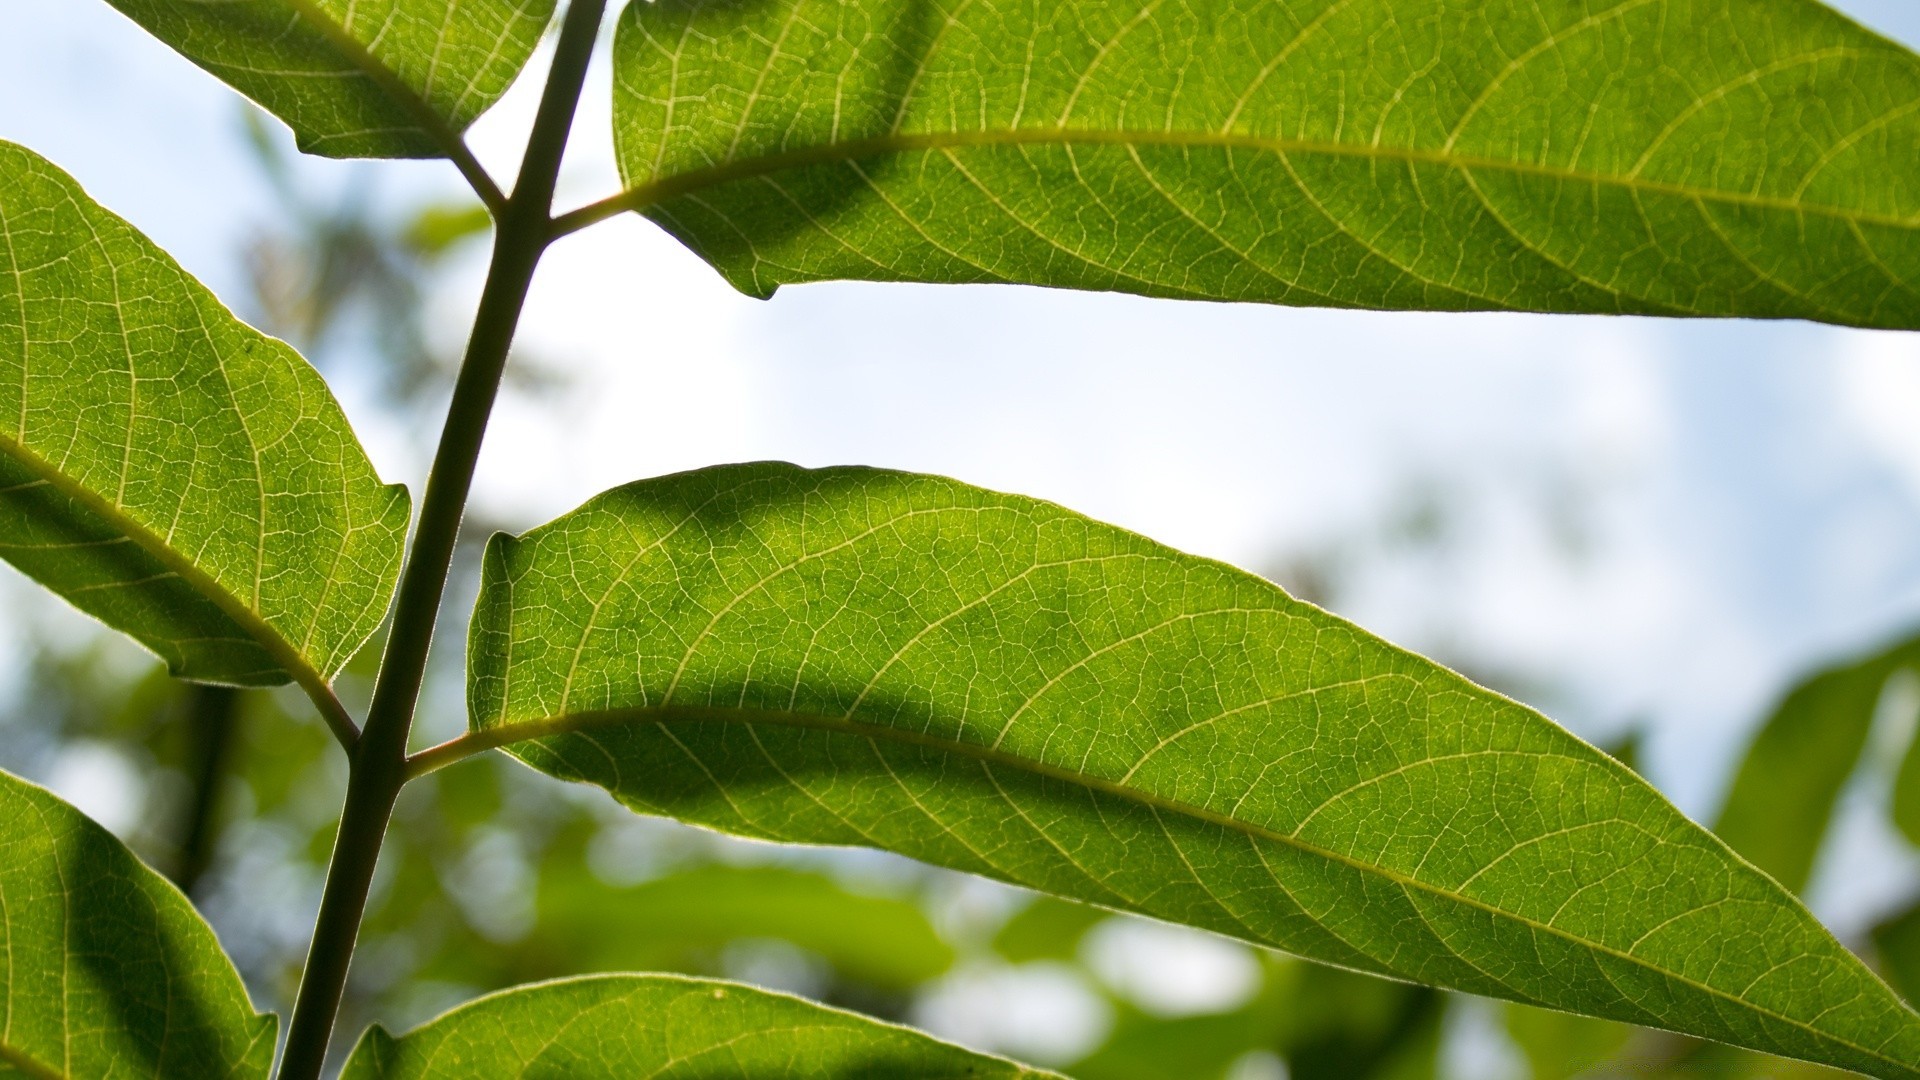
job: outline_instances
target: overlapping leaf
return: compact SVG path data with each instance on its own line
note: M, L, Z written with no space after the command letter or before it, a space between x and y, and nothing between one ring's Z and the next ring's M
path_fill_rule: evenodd
M1165 0L994 3L972 0L661 0L629 4L616 38L616 148L631 197L749 293L825 278L1030 283L1184 297L1375 308L1493 309L1796 317L1875 326L1920 327L1920 59L1811 0Z
M847 1080L908 1076L930 1080L1014 1080L1052 1075L946 1044L918 1032L742 985L670 976L602 976L518 988L478 1000L397 1039L376 1027L362 1040L347 1063L342 1080L468 1080L475 1077L544 1076L589 1080L647 1077L656 1080L743 1080L774 1076L799 1080Z
M545 771L602 785L631 807L769 840L874 846L1053 893L1200 927L1369 972L1693 1033L1889 1077L1920 1077L1920 1020L1773 882L1681 815L1631 772L1538 716L1231 568L1168 549L1045 503L896 472L760 464L707 470L618 488L544 528L490 546L470 644L473 744L503 744Z
M207 927L179 891L137 860L117 839L51 793L0 772L0 970L0 1073L36 1079L138 1076L169 1080L265 1079L273 1062L276 1021L253 1011L240 978Z
M203 68L264 106L291 126L302 150L334 157L447 157L457 135L502 95L529 58L553 12L555 0L109 0L114 6Z
M0 555L84 610L143 642L182 677L238 684L323 683L378 626L396 580L409 510L405 489L383 486L322 379L291 349L246 327L145 237L89 199L72 179L26 149L0 142Z

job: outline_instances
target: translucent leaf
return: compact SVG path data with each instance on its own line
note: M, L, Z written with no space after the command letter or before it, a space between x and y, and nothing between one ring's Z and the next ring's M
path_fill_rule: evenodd
M1790 317L1886 327L1920 327L1920 58L1811 0L1163 0L982 3L971 0L649 0L628 5L615 42L615 142L631 208L645 209L750 294L815 279L1019 282L1167 296L1361 308L1487 309Z
M404 488L383 486L323 380L294 350L247 327L145 237L88 198L72 179L29 150L0 142L0 555L80 608L143 642L180 677L234 684L278 684L293 678L319 690L381 621L396 580L410 510Z
M1067 897L1191 925L1367 972L1685 1032L1888 1077L1920 1077L1920 1020L1784 891L1619 764L1531 711L1288 596L1266 581L1038 501L898 472L759 464L717 468L624 486L525 536L491 543L469 646L472 736L450 753L498 744L549 773L602 785L631 808L768 840L877 847Z
M273 1061L276 1020L254 1012L242 982L211 931L176 888L139 862L116 838L46 790L0 772L0 959L0 1072L34 1079L138 1076L169 1080L267 1077Z
M292 128L302 150L332 157L448 157L459 133L501 97L528 60L554 10L555 0L109 0L115 7L206 70L264 106Z
M398 1039L375 1027L361 1041L346 1065L342 1080L468 1080L475 1077L546 1076L585 1080L757 1080L766 1076L805 1080L877 1080L882 1077L987 1080L1051 1076L1004 1060L976 1054L904 1028L738 984L660 975L585 978L518 988L477 1000Z

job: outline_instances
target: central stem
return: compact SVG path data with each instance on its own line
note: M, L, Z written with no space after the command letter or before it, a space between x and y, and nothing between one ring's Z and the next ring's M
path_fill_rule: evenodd
M484 434L533 274L553 234L551 214L555 182L606 0L573 0L569 7L515 188L498 219L491 264L425 491L411 553L398 590L393 620L363 733L351 754L348 786L324 892L279 1074L281 1080L317 1080L322 1070L378 856L397 794L404 782L406 749L438 614Z

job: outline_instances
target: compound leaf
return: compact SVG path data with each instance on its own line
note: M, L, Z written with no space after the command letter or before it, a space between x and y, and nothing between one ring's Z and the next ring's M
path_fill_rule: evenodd
M1183 923L1367 972L1685 1032L1888 1077L1920 1078L1920 1021L1792 897L1616 762L1523 707L1383 642L1255 577L1038 501L903 473L761 464L718 468L627 485L528 535L491 543L469 644L471 735L414 763L419 770L481 746L504 745L540 770L601 785L631 808L776 841L872 846L1058 895Z
M177 889L143 864L112 835L46 790L0 772L0 982L0 1072L33 1080L133 1076L178 1080L267 1077L274 1058L276 1018L255 1014L240 978L209 928Z
M439 157L457 154L458 134L501 97L528 60L554 10L555 0L109 0L116 8L207 71L265 107L291 127L302 150L331 157Z
M586 977L518 988L475 1000L397 1039L376 1026L367 1033L349 1059L342 1080L466 1080L473 1077L548 1076L590 1080L648 1077L657 1080L750 1080L776 1076L793 1080L850 1080L886 1077L983 1080L1049 1077L1046 1073L962 1049L908 1029L739 984L665 975Z
M1029 283L1179 297L1363 308L1490 309L1802 318L1874 326L1920 328L1920 58L1811 0L1166 0L991 3L963 0L647 0L628 5L616 36L615 141L628 193L615 205L646 210L745 291L764 296L783 283L838 279Z
M151 647L177 676L211 682L268 686L293 678L323 697L326 681L378 626L396 581L410 506L404 488L383 486L323 381L292 349L247 327L144 236L88 198L71 178L27 149L0 142L0 555L80 608Z

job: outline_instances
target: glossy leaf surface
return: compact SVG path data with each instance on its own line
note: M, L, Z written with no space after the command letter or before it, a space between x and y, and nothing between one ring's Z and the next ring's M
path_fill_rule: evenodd
M1793 317L1878 326L1920 327L1920 58L1811 0L1167 0L988 3L971 0L661 0L629 4L616 37L615 145L630 197L748 292L764 296L783 283L842 278L952 282L1010 281L1181 297L1362 308L1489 309Z
M115 7L206 70L267 108L291 127L302 150L333 157L445 157L458 134L503 94L530 56L555 8L554 0L109 0Z
M973 1053L910 1030L784 995L726 982L657 975L592 977L513 989L468 1004L398 1039L375 1027L360 1043L344 1069L343 1080L468 1080L475 1077L546 1076L588 1080L753 1080L773 1076L797 1080L849 1080L886 1077L987 1080L1051 1076L1001 1059Z
M1920 1020L1787 894L1616 762L1533 713L1228 566L1180 553L1040 501L902 473L763 464L717 468L624 486L525 536L491 544L470 642L472 745L505 744L539 769L601 785L632 808L770 840L872 846L1068 897L1192 925L1369 972L1688 1032L1891 1077L1920 1077Z
M294 350L247 327L145 237L88 198L72 179L30 151L0 142L0 555L80 608L143 642L179 677L236 684L324 683L378 626L397 576L409 511L406 490L382 484L321 377Z
M209 928L177 889L137 860L115 837L45 790L0 772L0 982L0 1072L35 1080L137 1076L174 1080L267 1077L273 1061L276 1022L272 1016L255 1015L242 982Z

